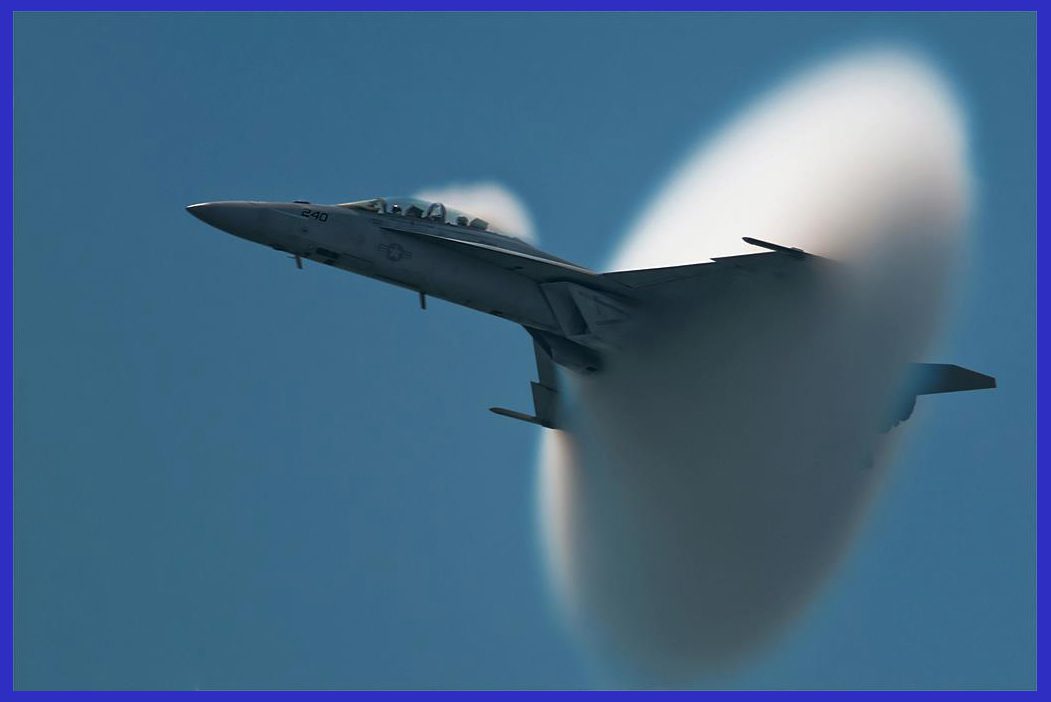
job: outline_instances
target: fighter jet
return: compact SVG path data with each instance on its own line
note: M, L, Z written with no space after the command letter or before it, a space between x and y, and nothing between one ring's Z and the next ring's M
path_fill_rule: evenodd
M202 221L225 232L288 253L302 269L304 258L415 291L424 310L430 295L520 324L532 337L539 379L532 382L533 415L499 407L489 408L496 414L554 429L562 428L556 365L578 374L600 373L607 355L617 352L637 311L672 306L683 293L683 282L695 293L700 288L715 292L729 280L744 275L783 279L826 260L803 251L748 237L743 241L766 250L760 253L717 258L707 262L664 268L598 273L545 252L512 235L497 230L486 221L435 202L401 197L372 199L322 206L308 202L219 201L190 205L186 210ZM993 377L949 364L912 364L909 390L903 404L893 411L884 430L909 417L919 395L991 388L997 384Z

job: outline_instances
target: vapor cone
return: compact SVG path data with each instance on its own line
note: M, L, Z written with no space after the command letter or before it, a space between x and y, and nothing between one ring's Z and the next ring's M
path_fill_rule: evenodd
M540 463L539 514L553 580L568 617L595 649L648 684L679 685L740 662L793 619L840 557L885 468L889 434L879 431L900 393L906 363L922 359L941 321L946 291L966 220L970 181L962 112L939 74L917 57L884 50L841 57L806 71L760 100L689 157L631 230L615 258L615 270L699 263L713 256L755 252L739 240L751 235L832 258L843 264L828 276L779 280L741 278L713 298L700 296L648 325L598 376L568 378L573 404L567 432L544 432Z

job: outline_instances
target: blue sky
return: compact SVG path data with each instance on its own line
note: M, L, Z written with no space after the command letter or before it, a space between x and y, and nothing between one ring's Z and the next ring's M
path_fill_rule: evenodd
M995 374L1001 386L996 392L929 400L849 558L795 628L763 655L720 684L747 687L1031 687L1035 681L1035 16L1030 14L643 15L21 14L14 19L15 686L19 687L191 688L584 687L600 683L551 607L534 528L536 432L485 412L493 404L525 407L533 368L528 337L514 326L436 301L421 313L412 293L317 265L299 271L281 254L213 231L184 213L192 201L247 198L337 202L455 182L499 180L529 204L543 247L570 260L601 268L633 218L685 151L758 92L818 56L859 43L892 42L923 50L951 76L968 109L979 188L971 261L937 358Z

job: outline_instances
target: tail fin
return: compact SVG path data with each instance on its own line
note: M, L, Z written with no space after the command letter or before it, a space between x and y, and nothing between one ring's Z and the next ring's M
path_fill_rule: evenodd
M534 339L534 350L538 373L538 380L531 383L535 415L530 415L517 411L499 407L493 407L489 410L499 415L553 429L560 429L559 414L559 399L557 375L553 362Z

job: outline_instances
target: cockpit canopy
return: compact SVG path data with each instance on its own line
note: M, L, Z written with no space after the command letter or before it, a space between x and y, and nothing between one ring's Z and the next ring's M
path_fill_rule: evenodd
M407 197L392 197L390 198L377 198L340 204L340 207L362 210L378 214L412 217L429 221L478 230L506 236L511 236L495 229L486 221L463 212L447 207L442 203Z

